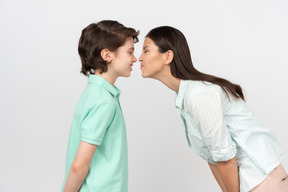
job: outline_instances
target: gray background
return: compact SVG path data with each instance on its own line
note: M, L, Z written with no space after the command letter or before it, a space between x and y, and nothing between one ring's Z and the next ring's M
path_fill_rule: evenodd
M0 88L1 92L0 109L0 191L59 191L63 182L67 141L74 109L87 83L87 79L80 73L80 61L77 51L77 45L81 30L89 24L104 19L114 19L126 25L141 30L140 41L136 46L135 56L139 58L145 34L152 28L161 25L171 25L181 30L186 36L190 46L194 65L201 71L226 78L241 85L245 92L248 104L254 113L265 121L279 140L286 154L282 165L288 170L287 142L288 128L287 122L288 106L287 102L288 26L288 3L284 0L245 0L241 1L219 0L183 1L93 1L53 0L41 1L0 0ZM135 62L131 78L120 78L115 84L122 89L121 101L126 120L129 150L129 188L131 192L164 192L220 191L206 163L188 148L182 123L174 107L175 93L156 80L142 78L138 62Z

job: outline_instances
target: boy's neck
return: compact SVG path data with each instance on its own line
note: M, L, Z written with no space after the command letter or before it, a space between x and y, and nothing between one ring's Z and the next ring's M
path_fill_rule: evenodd
M97 71L96 70L94 74L102 77L107 81L113 86L114 86L114 84L117 79L117 77L108 73L109 72L101 73L101 74Z

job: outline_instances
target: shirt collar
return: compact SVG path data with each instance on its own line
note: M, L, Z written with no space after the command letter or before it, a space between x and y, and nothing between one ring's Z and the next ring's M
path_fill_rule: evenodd
M89 74L88 79L88 83L94 84L98 85L102 87L112 94L112 95L117 96L119 96L121 92L121 91L118 87L114 86L113 86L106 80L102 77L98 75L95 75Z
M183 104L182 106L183 103L185 90L186 90L186 86L187 82L185 80L181 80L180 83L178 93L176 93L175 104L176 108L181 109L183 108Z

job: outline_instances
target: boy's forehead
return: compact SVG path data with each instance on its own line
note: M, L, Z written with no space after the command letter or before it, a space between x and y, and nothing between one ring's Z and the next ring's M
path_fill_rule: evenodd
M134 42L132 37L129 38L128 37L124 45L125 46L126 46L130 48L130 47L134 48Z

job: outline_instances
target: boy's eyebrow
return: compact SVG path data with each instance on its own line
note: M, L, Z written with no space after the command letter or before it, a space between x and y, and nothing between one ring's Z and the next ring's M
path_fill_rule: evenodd
M130 47L129 49L132 49L134 52L134 47Z

